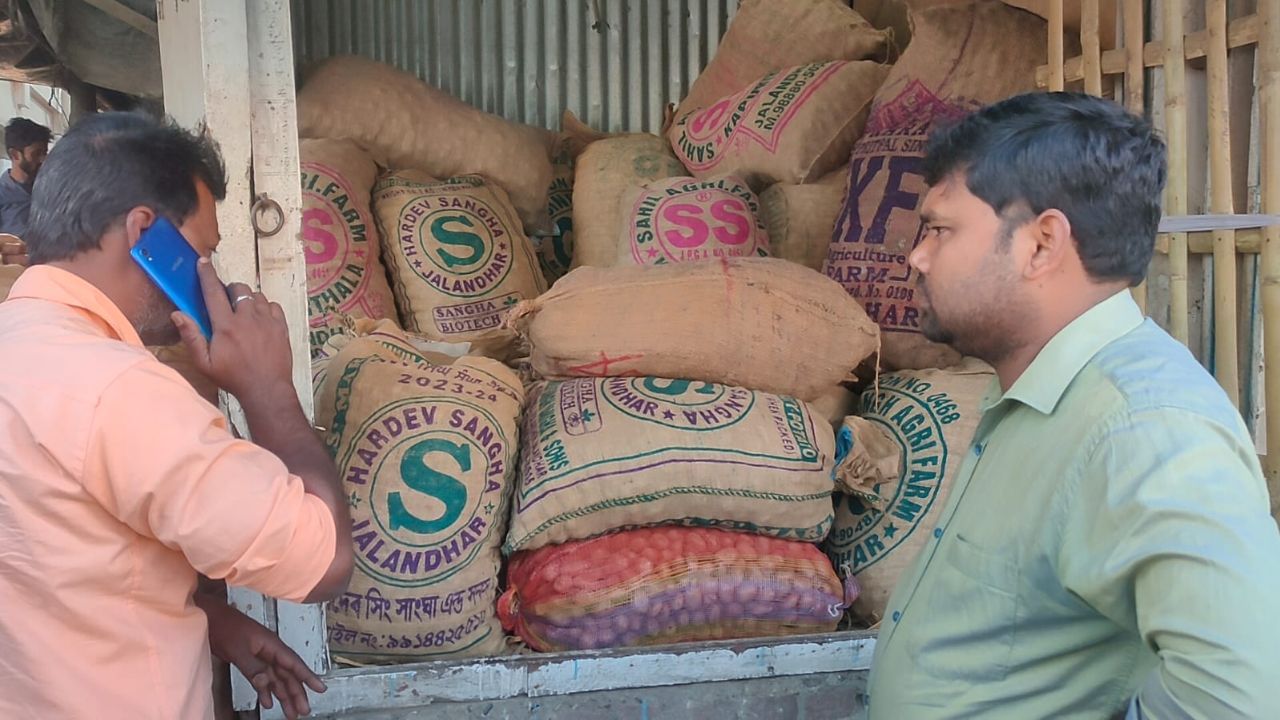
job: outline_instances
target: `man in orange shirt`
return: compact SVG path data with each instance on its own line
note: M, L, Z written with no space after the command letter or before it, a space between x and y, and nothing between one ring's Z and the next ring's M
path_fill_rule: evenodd
M31 263L0 307L0 354L6 365L0 388L0 718L161 720L212 718L210 649L244 669L268 704L273 691L290 713L308 712L302 681L323 689L292 652L264 629L197 588L199 574L293 601L321 602L344 591L352 566L349 520L336 469L302 412L291 379L291 357L282 309L241 284L224 289L206 259L199 268L215 333L207 343L191 320L180 314L131 259L128 251L157 217L169 218L204 256L219 244L215 203L225 192L224 171L216 147L208 140L143 115L111 113L88 117L67 133L50 154L35 185L27 240ZM157 361L143 345L175 343L180 333L199 369L241 401L255 443L234 438L221 415L175 372Z

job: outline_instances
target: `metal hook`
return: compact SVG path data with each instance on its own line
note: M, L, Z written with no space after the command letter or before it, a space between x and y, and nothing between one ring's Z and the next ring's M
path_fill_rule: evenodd
M280 232L285 223L284 213L279 203L264 193L260 193L256 197L251 209L251 223L256 233L262 237L270 237ZM259 223L259 217L263 215L269 210L274 210L276 223L271 228L263 228Z

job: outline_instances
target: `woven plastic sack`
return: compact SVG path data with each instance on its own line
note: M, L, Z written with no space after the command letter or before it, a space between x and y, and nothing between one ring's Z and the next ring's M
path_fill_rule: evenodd
M380 258L381 240L370 206L370 197L378 171L376 164L354 143L345 140L311 139L299 143L302 189L302 241L307 268L308 310L311 349L313 353L343 327L338 314L370 319L395 318L396 308Z
M384 326L382 335L350 338L331 360L316 405L316 423L325 430L326 445L339 470L351 509L355 567L349 590L328 604L329 647L336 656L367 663L499 654L507 645L495 614L502 540L518 448L518 418L524 392L518 377L501 363L487 358L463 357L448 365L398 361L399 356L413 355L412 346Z
M769 237L759 216L760 200L745 182L733 176L703 180L687 177L679 177L655 181L631 188L620 200L624 209L616 250L616 265L657 265L712 260L729 257L769 257Z
M667 524L721 527L814 542L825 536L830 524L834 439L830 423L806 404L793 398L711 383L644 377L551 381L531 391L523 419L520 478L505 553L576 539L582 539L627 527Z
M590 540L567 543L517 555L509 562L507 590L499 600L498 611L504 627L540 651L578 650L826 632L835 629L844 609L857 596L856 584L843 585L822 553L814 545L713 529L691 528L654 528L623 532Z

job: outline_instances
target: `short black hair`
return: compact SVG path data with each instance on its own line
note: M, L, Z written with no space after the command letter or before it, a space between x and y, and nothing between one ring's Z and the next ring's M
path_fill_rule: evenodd
M10 150L22 150L34 144L48 144L52 138L52 132L49 128L22 117L15 117L10 120L4 129L4 140L6 153Z
M196 178L203 181L218 201L226 196L225 170L217 145L203 130L192 132L167 119L131 112L113 112L85 116L60 139L41 168L33 188L29 227L25 239L32 264L69 259L82 252L99 248L102 235L136 206L145 206L179 226L198 206Z
M1022 211L1034 215L1056 208L1068 218L1084 268L1095 280L1125 280L1136 286L1146 277L1161 214L1161 195L1167 176L1165 144L1148 122L1111 101L1081 93L1041 92L1019 95L979 110L956 123L933 132L922 167L926 182L931 186L958 172L963 174L968 190L1005 218L1005 211Z

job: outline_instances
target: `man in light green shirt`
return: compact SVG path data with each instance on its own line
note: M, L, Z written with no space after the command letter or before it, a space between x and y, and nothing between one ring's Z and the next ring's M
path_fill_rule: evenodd
M909 260L919 276L924 335L993 364L999 379L983 404L984 414L929 544L899 582L880 631L867 699L872 720L927 720L933 718L1128 718L1280 719L1280 540L1251 438L1234 406L1188 351L1142 314L1127 291L1143 279L1153 248L1165 175L1164 146L1147 123L1108 101L1073 93L1023 95L984 109L933 138L922 170L931 188L922 208L927 230Z

